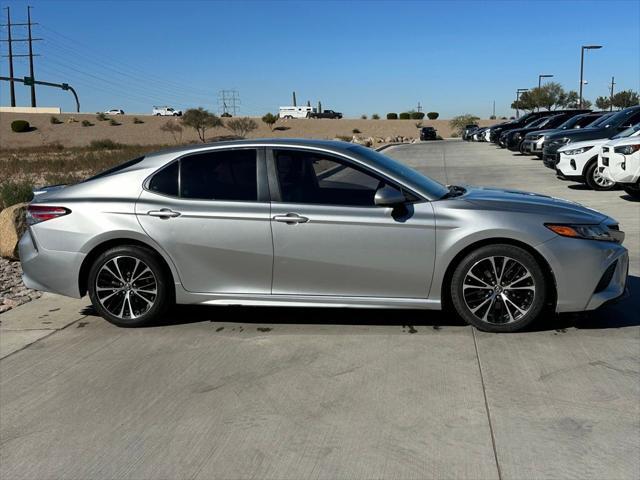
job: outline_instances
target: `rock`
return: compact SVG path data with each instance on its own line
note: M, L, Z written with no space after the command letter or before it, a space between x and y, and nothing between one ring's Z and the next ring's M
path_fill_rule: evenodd
M387 137L386 137L384 141L386 142L384 143L392 143L394 142L394 138L390 136L389 136Z
M354 135L351 141L353 143L355 143L364 146L369 147L372 145L368 138L366 139L355 136Z
M19 239L26 230L27 226L25 216L27 207L27 203L21 203L6 208L0 212L0 256L5 258L14 259L18 259L18 253L17 248Z

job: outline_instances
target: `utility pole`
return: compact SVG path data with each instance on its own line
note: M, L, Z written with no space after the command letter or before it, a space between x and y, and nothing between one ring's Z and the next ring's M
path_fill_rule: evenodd
M614 77L612 76L610 87L610 111L612 111L613 107L613 101L614 87L615 83L614 81Z
M8 48L9 70L9 75L12 79L14 75L13 62L13 56L12 43L11 28L10 7L5 7L7 11L7 29L8 31L7 36ZM10 81L10 91L11 107L16 107L15 89L15 85L13 81Z
M36 99L34 67L33 58L33 53L32 42L33 42L31 26L32 26L30 11L33 7L29 6L27 7L28 17L28 24L27 22L28 30L28 40L29 56L30 76L32 81L31 86L31 106L36 108Z
M422 112L422 107L420 102L418 102L416 109L417 112Z
M496 118L495 117L495 99L493 102L492 117Z
M293 91L293 106L297 106L296 97L296 93L297 92Z

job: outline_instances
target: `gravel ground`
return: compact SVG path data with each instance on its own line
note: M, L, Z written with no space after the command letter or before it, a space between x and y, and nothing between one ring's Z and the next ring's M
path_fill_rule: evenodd
M0 257L0 314L18 306L40 297L43 293L34 290L28 289L23 283L21 279L22 270L19 261L11 261Z

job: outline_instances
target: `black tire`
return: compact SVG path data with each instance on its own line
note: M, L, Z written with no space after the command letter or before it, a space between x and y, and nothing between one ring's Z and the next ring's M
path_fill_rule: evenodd
M90 269L88 277L88 290L93 306L103 318L120 327L140 327L155 323L173 303L172 279L155 253L149 249L134 245L124 245L109 249L96 258ZM115 313L119 308L121 300L123 311ZM126 283L119 281L116 277L124 278ZM148 267L149 272L144 271L144 266ZM133 270L127 279L127 272ZM148 293L155 289L155 294ZM156 285L154 289L148 285ZM117 274L112 275L109 270ZM129 282L132 276L134 280Z
M518 149L521 155L526 155L526 153L524 149L524 142L520 142Z
M592 189L598 191L607 191L612 190L616 188L616 182L609 182L600 176L597 171L598 166L597 157L589 162L585 169L584 177L585 179L585 183ZM597 183L600 182L607 182L610 184Z
M465 256L455 268L451 282L451 301L456 311L463 320L481 330L489 332L515 332L530 324L541 314L547 299L547 288L543 271L535 257L521 247L505 244L498 244L481 247ZM495 282L496 276L492 274L492 257L502 282ZM469 277L470 273L482 280L477 281ZM508 282L518 288L506 288Z
M637 185L625 185L623 188L625 192L633 198L640 198L640 184L635 184Z

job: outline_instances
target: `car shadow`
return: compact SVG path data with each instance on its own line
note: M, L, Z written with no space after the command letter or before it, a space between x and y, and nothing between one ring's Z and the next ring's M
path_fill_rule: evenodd
M324 325L357 326L402 326L410 333L415 333L415 327L432 328L436 330L446 327L462 327L467 324L452 311L383 309L325 308L310 307L222 306L176 305L162 319L146 328L174 325L183 325L208 322L213 323L235 323L247 325ZM552 312L542 315L541 319L523 330L524 332L563 331L569 328L584 329L604 329L640 326L640 277L629 276L627 284L629 293L625 298L590 312L556 314ZM88 316L99 316L94 308L89 306L83 309L81 313ZM314 329L311 333L318 333Z
M620 196L621 199L631 202L640 202L640 198L636 197L634 197L628 194L625 194Z

